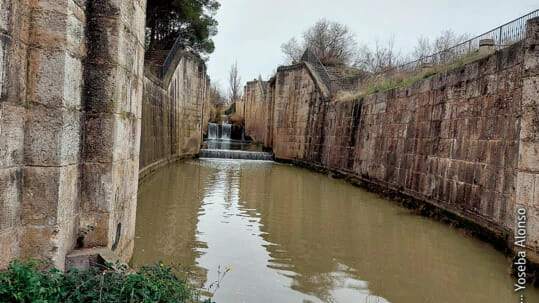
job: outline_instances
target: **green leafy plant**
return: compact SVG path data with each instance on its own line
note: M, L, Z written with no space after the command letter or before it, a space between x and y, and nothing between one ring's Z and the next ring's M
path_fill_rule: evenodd
M155 266L145 266L135 272L127 273L127 266L117 263L94 268L88 271L70 270L63 274L51 266L49 261L38 261L29 259L24 261L13 261L6 270L0 272L0 302L152 302L212 302L208 299L201 301L199 291L177 277L170 268L160 262Z

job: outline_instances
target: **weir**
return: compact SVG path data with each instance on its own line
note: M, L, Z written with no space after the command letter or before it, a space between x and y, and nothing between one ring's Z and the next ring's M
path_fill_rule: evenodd
M220 125L216 123L209 123L208 126L208 140L230 140L231 138L231 131L232 125L224 121L220 124Z
M273 161L273 154L268 152L245 151L241 150L212 149L201 149L199 156L201 158L212 158L233 159L256 160Z
M241 140L231 139L232 135L232 124L227 123L227 116L222 116L222 124L212 123L208 124L208 138L204 143L199 153L199 158L210 158L233 159L272 161L273 159L273 154L269 152L265 152L258 150L258 148L249 141L244 140L244 130L242 130Z

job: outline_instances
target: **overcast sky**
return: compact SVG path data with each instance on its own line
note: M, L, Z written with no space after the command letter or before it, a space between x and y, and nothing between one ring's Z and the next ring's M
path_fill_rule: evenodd
M539 8L539 0L369 0L219 0L221 7L216 15L219 33L214 38L216 48L208 63L208 72L213 83L218 83L222 89L227 89L230 66L237 60L239 72L243 82L252 80L260 74L265 80L271 76L279 65L284 64L284 57L280 49L281 44L288 41L293 36L300 38L303 32L321 18L345 24L355 33L357 42L373 46L377 39L384 43L393 34L395 41L395 49L405 53L411 52L420 35L433 39L446 29L452 29L456 34L469 33L474 37Z

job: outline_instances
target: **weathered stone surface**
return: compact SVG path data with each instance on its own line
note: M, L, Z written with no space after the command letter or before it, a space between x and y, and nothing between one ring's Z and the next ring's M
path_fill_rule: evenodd
M24 159L26 164L45 166L54 166L72 164L78 161L80 154L80 112L62 109L54 109L41 106L33 106L26 111L26 131L24 139Z
M297 160L353 174L436 204L502 233L511 234L515 227L514 222L516 207L520 206L538 210L539 143L537 139L539 120L537 113L539 94L536 68L538 64L539 18L530 24L535 27L524 41L457 69L441 73L411 85L367 96L358 100L323 102L317 90L317 78L309 76L308 67L300 65L279 68L274 80L268 86L266 111L265 146L272 147L277 158ZM539 231L535 222L529 232L528 246L534 249L539 241ZM245 115L251 110L245 102Z
M238 103L236 109L245 120L245 134L251 137L254 142L261 143L264 141L264 137L266 118L266 103L265 105L266 97L266 82L257 80L245 83L242 101ZM239 111L237 107L241 107Z
M60 168L38 167L28 167L24 169L24 182L22 210L22 224L29 225L55 226L57 222L58 209L60 198L59 190L60 182Z
M0 0L0 181L0 241L5 249L0 255L0 267L4 268L11 259L24 255L51 259L60 270L64 268L66 255L74 248L80 228L92 223L97 228L87 245L100 245L112 249L116 236L116 225L122 221L121 242L115 244L121 251L123 260L129 258L132 250L138 172L141 105L143 80L144 24L145 1L105 0L60 0L26 1Z
M4 231L15 228L20 224L19 213L21 200L22 176L22 171L17 168L10 168L8 169L0 169L0 231Z
M20 256L19 247L19 229L11 229L9 230L4 230L0 235L0 247L2 247L2 251L0 254L0 268L6 268L9 263L16 258Z
M5 168L17 166L22 164L23 155L24 133L23 126L24 128L24 119L23 115L24 109L18 106L14 106L9 103L0 103L0 168Z
M208 98L206 68L202 60L188 54L181 54L178 63L175 68L165 80L144 78L144 93L142 105L142 120L141 125L132 125L134 132L141 132L140 151L140 169L148 168L161 161L174 157L197 154L202 143L203 131L207 121Z

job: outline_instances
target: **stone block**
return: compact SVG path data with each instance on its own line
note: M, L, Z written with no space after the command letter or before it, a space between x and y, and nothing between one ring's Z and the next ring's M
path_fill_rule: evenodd
M498 193L502 193L504 188L504 174L505 174L504 170L497 167L488 166L486 172L486 174L485 187L489 189Z
M535 179L536 175L532 173L524 172L517 172L516 191L516 201L520 204L529 206L533 206L534 201L535 189Z
M519 119L517 119L516 115L507 115L509 116L504 116L504 124L503 128L501 132L500 138L504 139L506 142L509 141L518 140L520 132L519 126L524 128L523 124L523 121L519 121Z
M33 7L32 12L32 24L33 24L30 38L32 39L32 43L41 49L46 48L60 50L65 50L67 46L67 34L66 34L68 19L66 1L38 1L38 6ZM59 5L62 2L63 6Z
M128 117L119 115L113 115L114 121L114 128L112 132L113 136L112 140L114 140L113 151L112 157L113 161L124 160L131 158L135 152L133 148L135 145L135 140L138 138L135 138L136 133L134 120Z
M27 256L38 259L51 259L55 264L57 260L58 242L57 236L58 232L57 227L52 226L41 227L43 226L25 226L20 237L20 255Z
M58 222L57 234L56 235L58 246L56 253L55 262L55 266L60 270L65 270L65 259L66 255L72 251L76 246L79 233L79 217L80 216L76 215L65 218Z
M497 57L495 56L488 56L488 57L478 60L478 70L480 75L489 75L494 74L497 70Z
M59 176L60 179L58 192L59 196L58 205L58 222L69 223L73 222L73 217L78 214L80 199L80 166L76 164L59 168L60 173Z
M21 1L9 0L0 0L0 32L8 33L17 39L20 38L20 33L23 29L23 24L27 26L28 11L28 3L21 3ZM27 41L26 39L23 41Z
M521 124L520 133L520 139L524 141L535 142L539 143L539 107L532 108L528 107L523 110L520 120L520 126ZM513 138L518 140L518 135L517 138ZM515 119L517 122L519 121Z
M533 207L528 209L528 214L527 231L528 229L527 245L533 249L535 249L536 255L539 248L539 208L537 207Z
M492 140L488 142L487 160L487 164L498 167L504 167L504 163L505 157L504 153L505 149L505 145L503 141L497 140Z
M504 183L503 188L503 192L504 194L513 195L515 194L516 186L516 174L517 176L516 170L512 169L507 169L507 167L504 171L503 181Z
M115 187L113 183L113 163L90 163L88 162L82 165L82 172L81 189L82 193L81 202L81 210L86 213L99 212L106 212L110 211L115 195L117 189Z
M12 229L9 231L5 231L0 234L0 246L2 249L2 253L0 253L0 270L6 269L10 262L20 256L19 251L19 229Z
M449 179L455 180L456 181L460 181L458 180L459 164L461 162L457 161L451 161L448 163L446 177Z
M140 93L143 87L137 79L131 75L124 69L117 65L111 64L88 64L85 75L86 79L86 97L85 108L88 112L95 113L114 113L123 114L132 112L133 108L137 106L141 101L141 97ZM132 103L136 103L134 106Z
M539 142L533 142L521 141L519 149L519 163L518 167L520 170L532 172L539 172Z
M5 99L7 94L7 81L3 81L6 77L7 71L7 62L8 58L7 53L8 43L12 42L9 38L0 34L0 100Z
M27 46L24 44L0 34L0 43L2 46L4 53L2 57L1 63L3 71L0 75L2 79L0 86L0 100L18 104L26 104L27 72Z
M8 229L16 227L19 223L19 213L21 202L21 190L23 182L22 177L22 170L18 168L0 169L0 234Z
M478 162L482 163L486 163L487 161L489 145L489 141L485 140L478 140L477 143L478 148L477 148L475 161Z
M530 77L522 79L522 107L525 108L529 107L534 108L538 107L539 99L539 77Z
M58 218L58 207L61 199L60 188L60 184L69 181L61 179L61 168L55 167L24 167L24 182L22 206L22 223L39 226L55 226ZM76 179L72 181L76 182Z
M30 165L53 166L72 164L77 163L80 155L80 134L81 130L80 123L80 113L76 111L49 108L41 106L33 106L27 110L26 121L26 131L24 141L24 155L25 163Z
M452 146L451 157L452 159L461 160L465 160L467 155L468 149L468 142L464 140L459 139L455 139Z
M116 116L111 114L101 114L97 115L87 115L84 127L85 136L84 140L83 157L86 161L93 162L112 162L113 160L114 146L117 141L116 136ZM123 142L118 142L118 144L123 144Z
M0 105L0 168L4 168L16 166L22 164L24 140L24 108L20 106L16 106L6 102L2 102Z
M81 271L90 270L99 265L104 265L105 261L100 254L100 250L105 250L108 248L91 248L89 249L75 250L66 256L65 265L66 269L76 269Z
M11 6L11 1L7 0L0 0L0 32L8 32L10 18Z
M89 16L88 14L87 28L93 29L87 33L87 62L90 64L118 64L118 53L121 44L125 42L119 35L122 31L121 30L122 25L119 19L113 15L109 15L99 9L95 9L91 6L98 5L98 3L106 2L108 3L113 2L106 0L98 0L94 1L90 1L88 5L87 11L92 12Z
M114 61L131 75L136 75L140 65L144 61L139 61L140 56L138 53L140 44L137 41L135 36L128 31L120 30L118 33L118 37L122 43L118 44L119 48L110 51L116 51L117 55Z
M29 73L32 80L29 84L28 89L28 97L30 101L42 104L51 107L68 107L77 109L81 108L82 77L82 65L79 59L74 58L64 50L31 49L30 53L29 62Z
M132 27L132 31L136 36L136 38L139 43L139 44L143 45L145 40L145 30L146 12L145 10L146 6L145 1L142 4L141 1L136 1L139 2L135 4L133 18Z
M109 246L110 242L109 235L109 226L111 218L109 212L97 211L92 211L87 213L81 213L80 221L80 225L83 229L90 226L94 229L91 230L85 235L83 241L82 239L83 248L101 247L105 247Z
M486 185L487 175L487 165L483 164L476 163L474 166L474 171L473 184L475 184L479 186L484 186Z
M534 198L534 204L537 208L539 205L539 174L535 174L535 192L533 196Z

